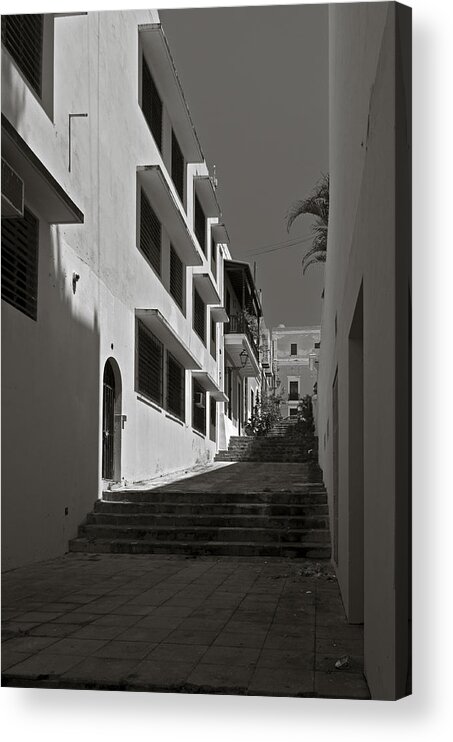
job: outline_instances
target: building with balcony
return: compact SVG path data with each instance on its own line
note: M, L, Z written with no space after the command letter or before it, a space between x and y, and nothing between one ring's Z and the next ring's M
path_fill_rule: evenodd
M213 186L157 11L134 11L2 17L2 219L3 482L3 567L9 568L62 554L103 487L143 480L212 460L219 447L224 402L234 428L241 428L246 413L243 403L245 380L258 373L257 350L235 307L246 307L240 287L246 268L227 259L226 234ZM231 319L227 354L223 355L223 328L227 318L223 300L225 279L229 286ZM224 392L225 366L228 371L229 399ZM261 314L252 292L252 311ZM247 362L242 366L241 347L247 351Z
M280 409L283 418L297 416L297 410L299 402L305 395L313 395L313 389L317 376L316 355L320 340L320 326L296 327L286 327L282 324L272 329L272 342L275 371L275 390L281 398Z
M227 448L230 436L243 434L245 425L250 418L259 396L261 373L259 350L260 324L262 313L261 301L248 263L234 260L229 257L224 262L224 305L228 320L223 326L224 338L224 389L228 402L224 403L223 432L221 440L221 448Z

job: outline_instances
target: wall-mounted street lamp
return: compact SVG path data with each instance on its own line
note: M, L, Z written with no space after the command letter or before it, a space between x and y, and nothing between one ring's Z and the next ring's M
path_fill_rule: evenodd
M249 356L246 350L244 349L243 349L240 354L241 368L245 368L245 367L247 364L249 357Z

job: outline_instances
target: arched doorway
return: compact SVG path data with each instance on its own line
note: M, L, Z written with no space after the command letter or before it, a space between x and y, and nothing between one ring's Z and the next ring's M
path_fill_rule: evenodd
M121 477L121 431L122 427L121 408L121 378L119 368L115 360L111 358L106 361L104 368L103 383L102 441L102 478L108 480L119 481Z

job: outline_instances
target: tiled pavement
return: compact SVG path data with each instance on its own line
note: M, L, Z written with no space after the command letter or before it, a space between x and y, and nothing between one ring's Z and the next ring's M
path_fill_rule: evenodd
M2 685L172 692L355 698L370 698L362 671L363 657L362 627L347 625L336 581L327 575L330 566L318 567L308 560L279 560L215 558L192 559L155 556L69 554L61 558L8 572L3 577ZM335 669L335 663L346 655L349 659L341 669Z

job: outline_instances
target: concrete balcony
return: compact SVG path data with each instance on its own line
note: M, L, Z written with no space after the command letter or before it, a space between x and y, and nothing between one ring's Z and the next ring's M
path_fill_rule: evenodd
M224 339L225 349L229 354L234 366L238 368L239 373L244 376L251 377L255 377L259 375L260 371L258 349L249 326L244 317L237 315L231 315L229 323L224 324ZM244 360L243 350L248 355L244 364Z

